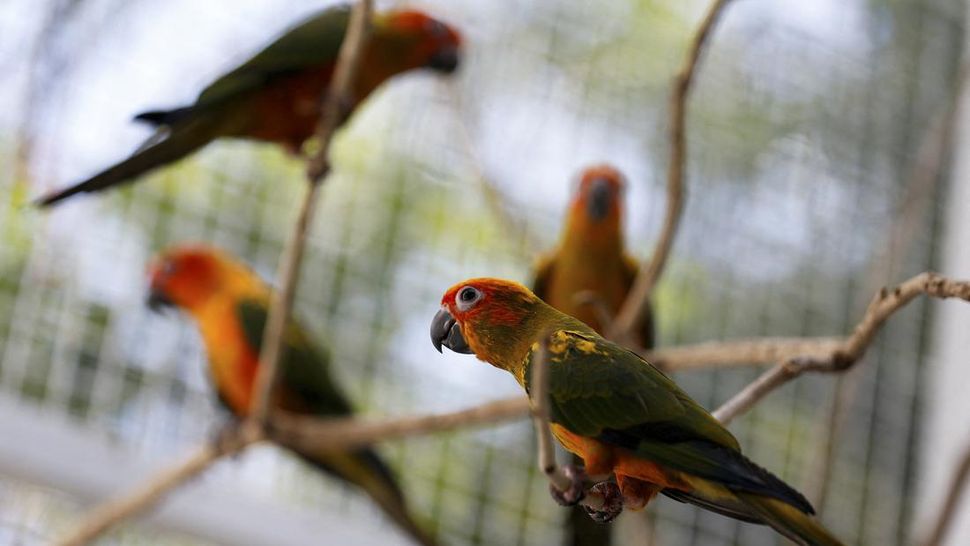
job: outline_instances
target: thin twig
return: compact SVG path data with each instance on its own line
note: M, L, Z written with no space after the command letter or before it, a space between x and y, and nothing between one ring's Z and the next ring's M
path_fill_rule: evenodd
M651 295L663 271L677 231L684 206L687 150L686 131L687 101L701 55L724 9L730 0L714 0L691 41L684 64L675 79L669 109L670 119L669 123L670 155L667 176L667 200L662 231L649 261L640 271L614 322L609 338L624 341L633 340L649 308Z
M65 533L55 544L59 546L81 546L90 542L119 523L144 511L155 504L168 493L204 471L221 458L235 454L253 443L262 440L261 436L244 434L241 428L237 427L221 438L221 442L208 443L184 460L155 474L151 480L140 485L135 489L120 497L102 504L85 517L78 526Z
M770 392L794 378L808 371L827 372L843 372L849 369L861 358L880 328L893 313L920 295L942 298L956 297L970 302L970 281L959 281L951 280L931 272L925 272L906 281L891 290L884 288L877 293L869 305L863 317L851 334L824 355L803 356L791 358L767 371L713 413L724 424L748 410Z
M572 485L572 480L557 462L555 447L551 430L551 411L549 405L548 352L549 334L544 334L540 339L538 350L532 361L531 367L530 384L531 412L537 437L537 456L539 469L546 476L553 487L560 491L567 491ZM596 509L602 508L605 503L602 495L590 490L586 484L587 489L584 496L580 501L581 505Z
M286 248L281 257L278 274L281 284L281 289L275 292L269 308L267 323L263 335L251 415L250 426L265 426L269 414L271 397L274 388L283 341L283 335L293 304L308 233L317 201L320 183L330 170L329 157L330 142L340 122L345 116L350 103L349 94L351 83L355 81L368 35L369 24L372 5L372 0L359 0L352 10L346 34L339 53L337 66L331 84L322 100L321 115L316 134L320 147L317 154L309 160L307 171L308 185L299 214Z
M323 419L294 415L281 412L274 414L272 439L283 445L302 451L314 452L327 450L342 451L362 447L380 441L447 431L460 428L492 424L529 416L530 406L527 398L517 397L489 402L478 406L453 412L374 421L367 421L356 418L338 419Z
M945 499L938 517L926 539L921 542L921 546L938 546L942 544L950 527L956 510L964 496L970 474L970 446L968 446L963 453L950 482L950 488Z
M562 470L556 462L555 450L550 423L550 414L548 387L548 335L543 335L537 351L532 361L531 370L530 386L532 405L532 415L537 437L538 464L540 469L547 477L552 485L561 491L566 491L572 485L572 481Z
M799 356L822 357L829 354L841 343L842 339L837 337L792 338L780 337L767 337L718 342L705 342L696 344L661 348L650 351L636 350L648 362L667 370L690 370L720 367L747 366L771 364Z

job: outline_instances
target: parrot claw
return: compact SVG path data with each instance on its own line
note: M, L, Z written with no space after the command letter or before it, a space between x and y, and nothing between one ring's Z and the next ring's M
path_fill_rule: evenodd
M563 472L571 481L571 485L564 491L560 490L554 485L550 483L550 493L554 500L560 505L566 507L574 506L580 502L586 495L585 486L587 479L585 472L582 467L574 465L565 465L561 467Z
M623 511L623 505L624 501L620 488L616 483L610 482L602 482L593 486L590 490L591 496L598 496L602 498L603 504L599 509L595 509L588 506L582 506L591 519L597 523L604 524L611 522Z
M234 439L238 434L241 423L237 418L232 418L216 427L216 429L211 433L210 442L217 452L222 453L228 451L228 446L234 443Z

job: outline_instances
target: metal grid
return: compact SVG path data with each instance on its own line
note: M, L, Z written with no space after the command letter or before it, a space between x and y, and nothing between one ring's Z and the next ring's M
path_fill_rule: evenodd
M299 315L332 348L340 381L366 415L389 415L447 409L518 392L512 379L471 359L433 353L424 333L442 290L458 279L481 274L527 280L535 249L553 246L574 173L590 162L613 161L629 175L629 243L643 256L660 221L666 145L663 129L667 86L703 2L466 2L424 2L468 30L469 56L459 80L448 85L418 75L395 82L374 96L336 143L336 172L324 190L298 298ZM14 197L0 212L0 394L26 408L41 407L88 434L155 461L173 457L206 438L221 418L206 387L203 348L186 318L152 316L143 308L143 264L156 249L181 240L209 241L240 255L270 279L299 196L301 164L272 149L246 143L221 143L126 190L73 203L45 215L19 206L24 196L120 157L141 137L123 119L143 105L175 104L266 39L267 28L297 18L311 6L252 2L194 10L185 3L136 3L111 18L118 5L106 0L47 3L65 18L51 50L28 54L46 13L32 2L14 2L0 8L1 51L14 84L0 96L32 119L27 125L9 112L0 118L10 137L0 139L1 164L13 165L26 136L33 145L30 181L4 168L0 182ZM962 4L955 0L820 2L803 7L753 0L732 5L703 66L690 111L690 193L684 224L657 302L661 345L761 335L822 335L846 331L873 289L864 282L899 203L920 137L951 91L963 33ZM865 361L837 448L822 518L848 544L901 544L908 534L927 310L918 304L895 317ZM560 540L563 512L548 500L545 482L534 472L532 431L522 423L387 444L381 448L398 470L415 510L430 517L449 544L552 544ZM783 389L731 427L751 457L805 491L817 491L813 476L833 394L832 377L806 377ZM377 517L366 501L270 449L218 468L204 479L283 506L338 514L366 531ZM11 475L0 486L0 540L31 544L77 514L78 501ZM661 545L776 544L770 532L661 500L651 507ZM714 407L755 377L756 370L679 374L675 378L707 407ZM933 265L934 213L929 211L901 270L909 274ZM492 178L530 234L511 230L485 203L477 172ZM110 543L192 543L192 539L134 524L112 535ZM63 75L49 91L31 79ZM136 54L166 53L153 64ZM55 67L45 72L30 64L40 60ZM198 29L175 24L191 16Z

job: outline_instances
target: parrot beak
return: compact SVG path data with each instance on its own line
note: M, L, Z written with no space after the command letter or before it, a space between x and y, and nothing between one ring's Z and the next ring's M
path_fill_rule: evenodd
M592 219L598 221L603 220L609 213L612 205L613 195L613 190L609 181L605 179L599 178L591 181L586 198L587 202L587 212Z
M431 324L430 331L432 343L439 353L442 352L442 345L457 353L468 354L473 354L462 334L460 326L455 319L446 308L442 308L436 314Z
M427 66L432 69L448 74L453 73L459 65L460 61L460 54L457 47L446 47L435 52L428 61Z
M164 309L175 306L174 302L163 292L153 287L150 290L146 303L153 312L160 313L165 310Z

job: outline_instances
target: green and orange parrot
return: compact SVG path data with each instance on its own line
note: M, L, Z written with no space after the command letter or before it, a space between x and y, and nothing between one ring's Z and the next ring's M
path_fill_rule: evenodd
M165 111L145 112L134 117L158 128L158 133L130 157L82 182L41 198L37 204L48 206L79 193L99 191L131 181L145 173L180 159L218 138L233 137L278 143L296 154L313 134L319 119L321 96L328 89L349 19L350 7L340 6L324 10L294 27L246 62L207 86L192 105ZM445 73L452 73L459 64L461 38L456 30L421 12L413 10L393 10L375 15L357 79L352 86L350 109L355 107L383 82L396 75L413 69L426 68Z
M589 303L578 299L584 294L589 294L596 298L610 317L615 316L624 302L638 272L637 262L625 252L622 225L625 181L623 175L614 167L604 164L590 167L581 172L579 186L569 208L558 247L539 261L532 287L534 293L551 306L582 321L601 334L605 334L599 311ZM571 544L578 546L603 543L609 541L609 528L592 523L583 510L574 509L568 519L571 535ZM635 341L639 348L652 350L654 342L653 313L647 312L637 331Z
M150 266L150 289L149 304L155 309L166 306L177 306L195 319L208 353L210 375L221 403L234 415L244 419L250 410L264 326L272 289L247 267L221 251L206 246L180 246L164 251ZM272 402L277 408L303 415L327 417L349 416L352 412L351 405L331 378L328 353L313 343L307 333L294 321L285 332L280 374ZM300 451L296 454L315 467L363 489L383 511L419 544L432 546L436 542L412 519L401 491L392 472L372 449L359 449L346 452Z
M602 302L611 316L615 316L623 303L638 272L637 262L625 252L622 232L624 177L617 169L607 164L587 168L581 175L579 188L570 206L558 248L539 262L533 284L533 292L551 306L582 321L602 335L605 326L591 305L576 298L584 292L591 294ZM652 316L649 312L642 322L637 341L640 348L651 349L654 344L654 328Z
M564 448L584 459L585 469L568 468L574 482L568 491L553 493L561 503L574 504L582 499L586 478L615 479L594 485L607 501L602 511L589 511L594 520L609 521L624 508L641 509L658 493L746 522L766 524L798 544L813 546L836 546L842 544L812 517L814 509L800 493L744 456L735 437L670 379L634 353L601 337L591 327L549 306L521 284L494 278L469 279L450 288L443 296L440 309L431 325L431 340L439 352L444 345L458 353L474 354L480 359L510 372L529 394L531 369L543 337L548 335L548 374L552 432Z

